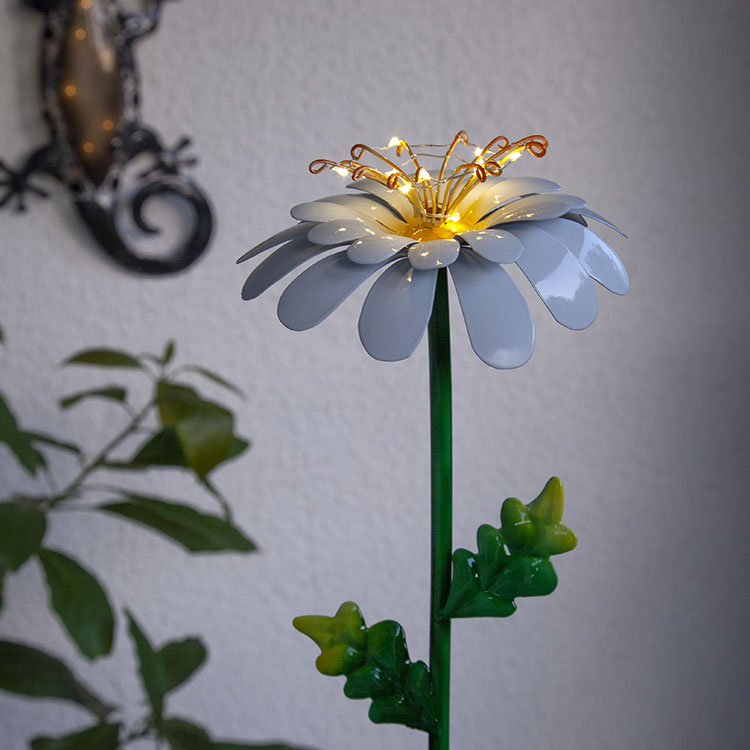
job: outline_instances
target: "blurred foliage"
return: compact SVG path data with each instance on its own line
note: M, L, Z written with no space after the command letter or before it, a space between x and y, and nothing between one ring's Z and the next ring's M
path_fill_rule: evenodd
M137 355L113 349L91 349L78 352L63 362L64 367L95 367L107 372L126 370L141 375L150 382L150 394L143 403L134 404L126 385L109 383L60 398L59 408L65 411L91 402L108 403L122 411L124 424L93 452L64 439L22 427L4 396L0 392L0 439L25 473L45 480L46 492L13 492L5 485L0 491L0 554L0 612L3 606L3 580L27 564L39 564L48 588L50 607L82 657L92 662L111 653L115 638L116 613L100 580L77 559L44 543L53 516L71 510L102 514L154 531L192 553L236 552L246 554L256 550L255 543L233 522L229 504L212 480L213 471L248 450L249 442L235 434L232 410L203 396L185 377L189 375L242 396L240 389L206 368L189 364L172 367L176 347L170 340L160 355ZM88 711L94 723L62 738L38 737L30 741L31 750L116 750L142 738L152 738L157 746L178 750L243 750L294 750L284 744L246 744L212 740L206 730L183 719L166 715L167 696L190 679L206 659L206 647L197 636L154 647L133 615L127 611L128 632L133 643L148 711L133 727L115 719L119 710L82 683L62 660L29 644L0 640L0 689L20 695L68 701ZM199 486L219 505L217 514L200 511L183 501L144 494L126 486L131 474L176 468L193 473ZM53 475L47 452L59 451L70 458L72 469L65 482ZM106 474L106 484L99 481L100 474Z

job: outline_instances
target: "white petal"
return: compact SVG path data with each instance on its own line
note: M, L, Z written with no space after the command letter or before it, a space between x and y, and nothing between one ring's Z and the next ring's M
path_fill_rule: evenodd
M348 188L369 193L383 200L395 210L401 218L405 219L413 215L414 209L408 198L399 189L391 190L381 183L370 179L361 179L347 185Z
M478 228L484 228L507 222L517 221L540 220L559 217L573 209L580 209L586 205L586 201L578 197L564 194L547 193L540 195L533 195L513 201L491 213L477 224Z
M509 232L497 228L493 229L464 232L458 236L467 242L475 251L486 259L495 263L508 263L515 262L520 256L523 251L523 246L518 238Z
M452 264L459 255L460 244L454 239L440 239L424 241L416 243L409 248L408 257L411 264L416 270L428 270Z
M587 208L579 208L575 212L585 217L593 219L611 228L627 239L627 235L620 229L611 222L597 213Z
M253 248L240 257L236 262L239 263L256 256L266 250L307 233L313 225L310 223L299 223L279 232Z
M293 330L307 330L322 322L368 278L382 268L387 262L381 264L363 265L353 263L346 257L346 251L340 251L323 259L301 273L286 289L279 300L278 309L278 317L283 324Z
M328 246L312 245L305 236L291 241L276 250L270 255L250 274L242 289L242 299L249 300L257 297L285 275L317 255L329 249Z
M391 231L399 232L406 225L397 212L388 204L373 196L361 194L347 194L327 197L320 200L330 203L335 203L355 210L360 217L376 221L384 225Z
M472 347L477 355L487 364L498 369L512 369L525 364L533 353L535 336L533 322L526 301L507 272L499 266L469 252L463 252L450 269L461 307Z
M308 233L308 238L312 243L332 246L347 243L366 236L381 236L385 233L375 225L358 219L341 219L321 223L314 226Z
M560 241L533 225L515 224L511 231L518 236L524 246L524 251L517 263L557 321L570 329L581 330L593 323L598 311L598 305L595 288L586 272L576 258L565 247Z
M315 222L317 223L340 219L356 219L360 218L358 213L350 208L334 203L321 200L306 202L294 206L291 210L291 216L300 221Z
M415 242L413 238L391 235L384 235L377 237L367 237L357 240L351 244L347 250L348 258L356 263L365 264L379 263L391 257L409 244Z
M629 288L629 278L623 263L610 246L606 243L591 230L575 221L561 218L537 223L539 228L552 235L573 253L590 276L612 292L622 295L626 294Z
M488 180L481 184L484 189L480 191L479 186L465 199L465 204L469 205L471 201L476 201L465 216L466 220L475 221L481 219L489 212L515 198L532 194L553 192L561 190L560 186L553 182L542 178L530 177L515 177L506 179L500 178L493 181Z
M406 258L393 264L375 281L364 303L359 321L359 333L363 346L373 358L384 361L395 361L405 359L413 353L423 338L431 312L437 275L437 270L421 271L413 269Z

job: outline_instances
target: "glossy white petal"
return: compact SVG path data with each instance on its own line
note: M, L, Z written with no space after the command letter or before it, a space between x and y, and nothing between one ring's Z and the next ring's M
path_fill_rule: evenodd
M407 245L416 241L412 238L395 235L383 235L378 237L367 237L357 240L350 245L347 251L348 258L356 263L363 264L379 263L391 257L402 250Z
M341 219L360 219L359 214L350 208L331 202L327 202L324 200L315 200L317 201L305 202L294 206L291 210L291 216L300 221L314 222L318 223Z
M598 305L595 288L588 275L573 254L566 249L564 245L546 232L531 225L515 224L510 231L518 236L525 248L517 263L557 321L570 329L581 330L593 323L598 311Z
M561 242L577 259L590 276L612 292L622 295L626 294L629 288L629 278L623 263L610 246L606 243L591 230L575 221L559 218L534 224Z
M287 274L307 261L329 249L327 246L313 245L305 237L292 240L273 252L250 274L242 289L242 299L247 300L254 299Z
M374 223L367 223L359 219L341 219L324 222L316 225L310 229L307 236L311 243L333 246L346 243L367 236L381 236L386 233Z
M498 369L510 369L519 367L528 361L533 352L535 335L533 322L526 301L507 272L501 267L469 252L462 252L456 262L449 267L458 296L472 347L477 355L487 364Z
M586 201L576 196L561 194L548 193L539 195L532 195L512 202L494 211L477 224L477 228L485 228L499 224L514 221L542 220L559 217L571 210L581 208L586 205Z
M362 218L376 221L386 226L389 230L397 232L404 228L406 224L392 206L371 195L361 194L334 195L323 199L326 202L338 204L353 209Z
M279 301L278 308L278 317L283 324L293 330L306 330L317 325L327 317L365 281L387 263L368 265L355 264L347 258L346 251L340 251L323 259L304 271L286 288Z
M281 244L289 240L302 236L308 232L313 225L310 223L299 223L279 232L254 247L239 258L236 262L239 263L256 256L264 251Z
M465 216L469 221L482 219L486 214L513 199L538 193L542 194L558 191L562 188L555 183L542 178L530 177L516 177L507 179L497 178L493 181L488 180L475 188L465 201L467 206L474 200L474 204Z
M459 254L460 244L454 239L440 239L417 242L409 248L408 257L411 264L415 269L424 271L450 265L455 261Z
M402 219L406 219L413 215L414 209L408 198L399 190L390 190L384 185L374 180L368 179L361 179L347 185L348 189L358 190L369 193L383 200L395 210Z
M597 213L588 208L582 208L575 211L575 212L585 217L593 219L609 227L620 234L627 239L627 236L624 232L611 222Z
M492 229L464 232L459 235L465 241L480 255L486 259L495 263L508 263L515 262L520 256L523 251L523 246L516 236L504 230L494 228Z
M413 268L407 260L403 259L393 264L374 283L364 303L359 320L359 333L363 346L373 358L383 361L395 361L405 359L413 353L423 338L431 312L438 270L420 271Z

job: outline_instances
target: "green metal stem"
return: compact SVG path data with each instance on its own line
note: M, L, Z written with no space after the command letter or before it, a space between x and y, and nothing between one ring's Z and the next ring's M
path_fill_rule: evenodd
M450 644L451 628L450 619L440 621L439 613L447 601L451 577L452 535L452 423L450 337L447 272L445 268L439 270L433 308L428 328L430 384L431 444L431 593L430 616L430 669L435 689L438 715L438 733L430 735L429 750L449 750L450 686Z

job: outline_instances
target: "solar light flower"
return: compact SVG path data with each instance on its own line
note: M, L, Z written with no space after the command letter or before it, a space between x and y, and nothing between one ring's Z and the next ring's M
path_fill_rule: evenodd
M516 609L515 598L551 594L558 581L549 556L573 549L576 536L562 524L563 484L554 476L529 505L511 497L502 504L499 528L483 524L477 534L478 551L452 550L452 423L448 272L455 288L473 350L486 364L499 369L517 368L529 360L534 348L534 325L525 298L502 265L516 263L559 324L576 331L591 325L599 309L593 280L620 296L628 291L628 275L614 251L587 226L590 219L621 231L588 208L584 199L560 192L560 186L543 178L502 176L506 167L526 153L541 158L549 146L544 136L532 135L515 142L499 135L481 149L461 130L448 146L411 145L396 137L383 149L354 144L346 161L314 160L309 167L314 175L328 168L352 179L353 194L330 196L295 206L290 213L297 223L269 238L241 257L239 263L276 248L249 276L243 287L243 299L253 299L292 271L317 258L288 285L278 301L278 319L291 330L306 330L322 322L364 282L376 275L359 316L359 336L366 351L377 360L394 361L411 356L428 330L431 420L431 588L429 665L410 661L402 627L390 620L367 627L357 604L345 602L334 616L299 616L293 624L321 648L316 667L325 675L346 675L345 694L351 698L371 698L370 718L377 723L400 723L429 733L429 750L449 750L450 622L457 617L510 616Z

